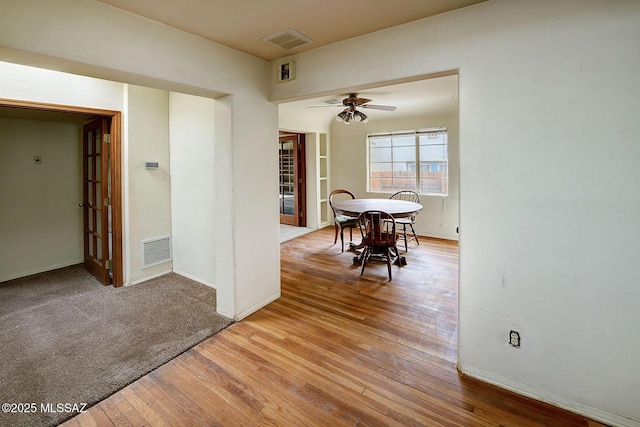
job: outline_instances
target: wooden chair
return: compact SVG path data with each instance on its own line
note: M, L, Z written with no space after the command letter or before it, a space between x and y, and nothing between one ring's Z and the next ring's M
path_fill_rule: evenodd
M402 265L398 252L397 245L396 224L393 216L388 213L381 211L366 211L361 213L358 219L359 223L359 227L362 235L362 242L364 246L362 256L362 266L361 275L363 274L367 263L373 260L386 262L388 271L389 280L392 280L391 264L396 263Z
M351 242L353 239L353 228L358 227L358 219L359 218L341 215L337 215L333 207L333 202L335 197L341 195L346 195L353 199L357 198L351 191L344 189L336 189L331 192L329 196L329 203L333 211L335 231L334 244L337 242L338 232L340 233L342 252L344 252L344 229L349 228Z
M413 225L415 222L415 215L408 218L396 218L395 220L397 225L402 227L402 236L400 236L404 241L405 248L405 252L409 251L408 250L408 241L415 240L419 246L419 242L417 234L415 232ZM414 191L405 190L397 192L390 197L390 199L409 201L417 203L420 203L420 196ZM413 236L407 237L407 226L410 227Z

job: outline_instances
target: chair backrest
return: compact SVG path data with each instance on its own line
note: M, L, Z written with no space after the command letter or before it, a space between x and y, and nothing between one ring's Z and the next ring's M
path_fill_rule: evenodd
M420 203L420 198L419 194L413 191L407 190L399 191L389 197L391 199L407 201L418 203ZM409 219L411 222L415 221L416 215L412 215Z
M352 200L356 198L355 194L348 190L344 189L337 189L332 191L331 192L329 196L329 203L334 213L334 218L335 216L335 211L333 207L334 198L339 197L345 198L346 199L348 195ZM342 195L344 196L339 196Z
M375 246L395 246L397 240L396 231L396 224L393 216L386 212L382 211L369 210L361 213L358 220L364 244Z
M419 194L413 191L407 190L402 190L404 191L399 191L392 195L390 198L391 199L401 200L414 202L416 203L420 203L420 198Z

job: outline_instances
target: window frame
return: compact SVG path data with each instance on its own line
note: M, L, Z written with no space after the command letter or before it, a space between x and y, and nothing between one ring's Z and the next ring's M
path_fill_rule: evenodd
M398 191L407 190L414 191L422 195L449 196L449 157L448 128L444 127L437 127L435 128L426 128L410 130L381 132L376 132L368 133L366 137L366 147L367 191L374 193L392 194ZM426 146L420 144L420 137L429 134L444 135L444 142L436 145L442 147L443 153L442 158L434 160L420 159L420 148ZM402 137L413 136L414 140L415 154L411 160L395 162L393 157L394 153L393 137ZM372 185L372 164L376 163L382 164L387 162L390 166L387 172L391 172L390 178L392 182L391 187L387 189L374 189L375 185ZM428 161L429 172L434 173L443 173L442 180L441 191L422 191L424 176L421 176L421 170ZM390 143L389 148L391 157L389 161L380 161L376 162L372 161L372 142L377 138L390 138ZM415 180L410 188L406 184L395 186L392 181L401 178L396 175L396 164L405 163L405 170L415 169L415 177L408 177ZM435 167L431 163L438 163ZM400 147L403 145L399 145L395 147Z

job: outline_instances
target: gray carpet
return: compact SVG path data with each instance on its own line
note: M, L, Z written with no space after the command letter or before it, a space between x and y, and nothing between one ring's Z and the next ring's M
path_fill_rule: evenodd
M73 416L77 408L56 404L95 404L203 340L230 325L233 321L215 313L215 290L173 273L136 285L117 289L101 285L79 265L0 284L0 402L3 406L0 418L0 426L42 426L55 425ZM33 413L7 413L6 409L29 410ZM36 404L7 408L5 403Z

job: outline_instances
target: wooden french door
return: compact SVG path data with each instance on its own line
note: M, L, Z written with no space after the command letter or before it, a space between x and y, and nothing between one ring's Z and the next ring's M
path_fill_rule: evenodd
M280 223L296 226L306 226L305 201L306 196L304 174L305 176L305 146L304 134L284 134L279 137L279 199Z
M110 177L109 120L105 118L99 118L83 126L83 204L84 248L84 267L101 282L106 285L111 284L110 266L110 242L109 227L111 214L110 209Z

